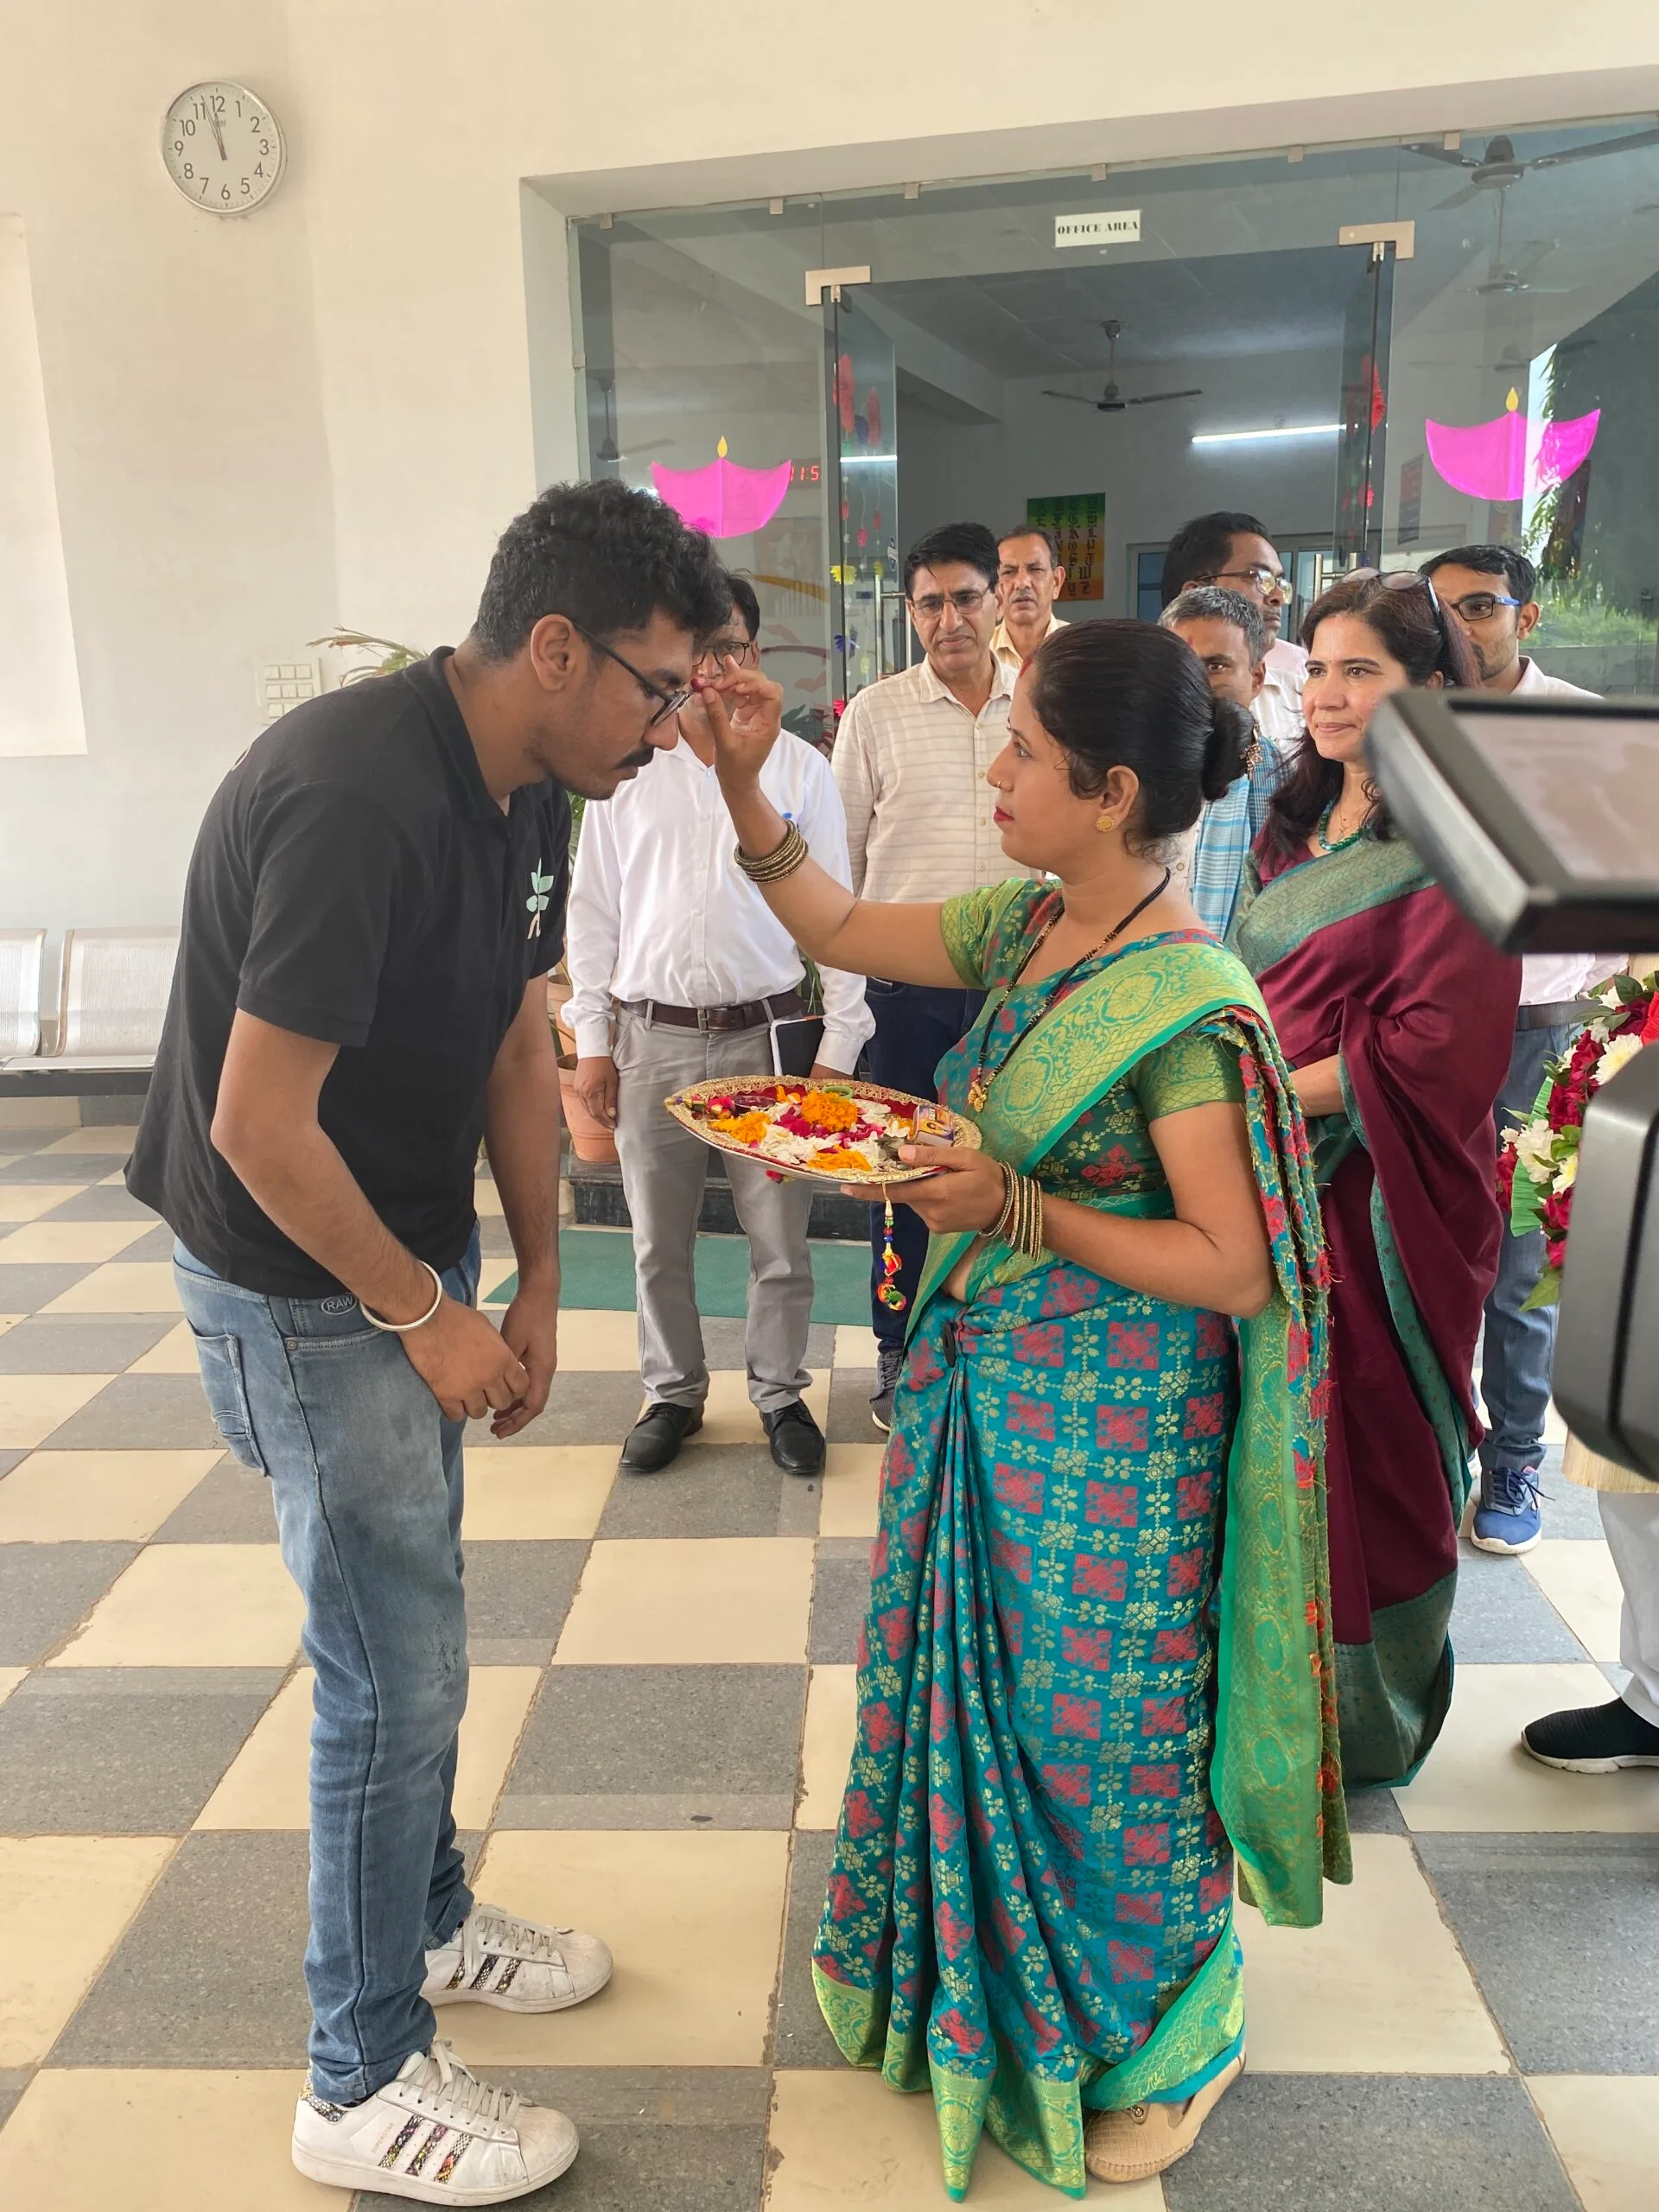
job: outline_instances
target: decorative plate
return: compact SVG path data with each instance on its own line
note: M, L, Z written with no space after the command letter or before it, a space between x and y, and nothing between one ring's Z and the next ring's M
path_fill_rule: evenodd
M714 1148L758 1161L774 1173L851 1185L897 1185L925 1179L935 1171L899 1162L897 1146L921 1140L980 1148L980 1132L971 1122L947 1108L880 1084L849 1078L817 1086L802 1078L746 1076L706 1080L673 1094L664 1102L669 1113Z

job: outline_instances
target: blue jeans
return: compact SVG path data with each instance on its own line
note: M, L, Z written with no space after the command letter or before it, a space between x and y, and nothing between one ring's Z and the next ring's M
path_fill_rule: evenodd
M867 985L867 1000L876 1025L866 1051L870 1079L930 1100L937 1096L936 1072L938 1064L971 1027L984 1003L982 992L870 980ZM885 1280L881 1267L885 1230L884 1207L872 1206L872 1325L881 1350L900 1351L925 1265L930 1233L918 1216L895 1198L893 1245L901 1266L893 1280L908 1301L902 1310L889 1310L876 1296Z
M435 2014L422 1995L425 1950L448 1942L472 1908L450 1805L468 1678L461 1542L463 1426L447 1421L395 1336L371 1328L348 1294L314 1301L269 1297L226 1282L175 1244L175 1274L213 1416L233 1456L270 1478L283 1560L307 1601L303 1648L316 1673L311 1766L310 1937L304 1963L314 2019L309 2044L312 2082L319 2094L346 2104L365 2099L434 2038ZM472 1303L480 1268L477 1231L467 1255L442 1278L451 1296Z
M1544 1421L1549 1399L1557 1316L1554 1307L1522 1312L1523 1302L1539 1280L1545 1263L1544 1236L1540 1230L1517 1238L1505 1229L1497 1279L1485 1306L1481 1389L1488 1428L1478 1451L1483 1470L1535 1471L1544 1454ZM1496 1121L1500 1145L1507 1128L1527 1121L1542 1079L1545 1062L1562 1056L1577 1031L1573 1024L1516 1032L1509 1073L1497 1103Z

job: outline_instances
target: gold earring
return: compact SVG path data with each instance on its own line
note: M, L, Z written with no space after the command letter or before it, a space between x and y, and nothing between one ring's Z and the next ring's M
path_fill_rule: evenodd
M1115 817L1106 812L1097 816L1094 827L1098 834L1108 834L1116 829L1116 823Z

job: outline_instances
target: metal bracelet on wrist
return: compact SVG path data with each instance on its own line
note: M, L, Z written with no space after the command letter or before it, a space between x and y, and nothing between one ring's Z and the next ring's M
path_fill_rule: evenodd
M802 867L810 856L806 841L795 823L790 823L782 841L768 854L753 857L746 854L740 844L734 852L736 863L742 873L759 887L782 880Z

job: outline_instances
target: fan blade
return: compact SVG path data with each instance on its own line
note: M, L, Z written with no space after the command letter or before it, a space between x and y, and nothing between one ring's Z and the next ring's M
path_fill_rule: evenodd
M1539 168L1556 166L1659 143L1659 127L1612 139L1536 157L1527 166Z
M1127 405L1137 405L1185 399L1203 395L1201 388L1190 388L1185 390L1136 396L1128 399Z
M1480 165L1475 157L1437 145L1414 143L1407 145L1403 149L1440 162L1465 169L1472 169Z
M671 447L677 442L671 438L660 438L653 440L630 443L619 458L633 459L652 452Z
M1432 212L1440 212L1457 208L1466 205L1478 198L1484 188L1471 183L1460 191L1437 203Z
M1084 404L1093 408L1102 404L1087 396L1057 391L1045 388L1041 395Z

